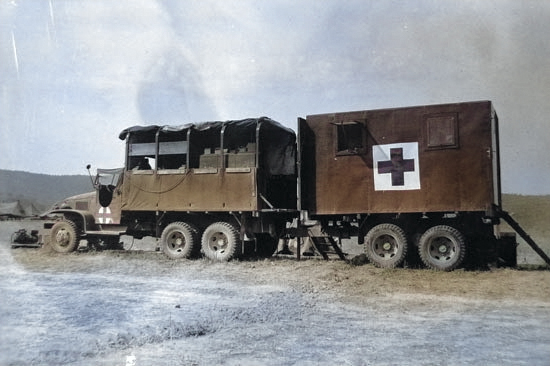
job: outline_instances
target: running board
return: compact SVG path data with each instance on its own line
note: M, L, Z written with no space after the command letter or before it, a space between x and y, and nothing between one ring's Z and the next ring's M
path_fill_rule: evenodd
M509 213L503 210L498 206L495 205L498 215L508 223L527 243L549 266L550 264L550 259L548 256L534 241L521 227L509 214Z
M126 231L110 230L100 230L96 231L86 231L86 233L85 234L89 236L120 236L126 233L124 232Z

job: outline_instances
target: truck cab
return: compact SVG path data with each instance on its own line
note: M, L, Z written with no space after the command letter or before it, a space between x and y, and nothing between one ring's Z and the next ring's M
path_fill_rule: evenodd
M86 239L89 246L105 249L120 247L120 234L126 231L125 227L120 226L121 210L121 189L123 168L115 169L97 169L97 173L92 179L94 191L72 196L54 204L47 215L50 219L44 225L42 236L44 243L48 242L57 252L69 252L74 250L78 247L80 239Z

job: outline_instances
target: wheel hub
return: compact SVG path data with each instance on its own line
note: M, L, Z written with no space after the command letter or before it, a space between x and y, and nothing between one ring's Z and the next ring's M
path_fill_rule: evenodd
M454 255L454 245L452 241L447 238L442 237L435 239L430 247L430 254L433 259L440 261L448 261L452 259Z
M181 247L185 246L185 239L183 235L183 234L178 232L173 234L168 242L168 243L172 249L176 249L180 251Z
M56 236L56 240L60 245L64 246L68 245L70 239L68 234L65 230L61 230L57 232Z
M222 233L220 232L218 233L212 237L212 243L211 247L215 250L222 250L227 244L227 237Z
M398 246L393 237L388 235L384 235L377 239L374 243L375 247L374 246L374 251L379 257L387 259L393 258L396 253L398 249Z

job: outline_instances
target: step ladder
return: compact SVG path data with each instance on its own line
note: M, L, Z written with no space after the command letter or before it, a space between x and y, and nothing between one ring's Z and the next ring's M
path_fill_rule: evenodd
M346 260L346 254L342 252L341 248L336 242L332 236L310 236L311 242L313 247L318 253L322 255L325 260L329 260L329 254L336 254L341 260Z
M500 218L504 219L508 223L526 242L549 266L550 264L550 259L548 256L534 241L523 229L509 214L509 213L505 211L500 207L495 205L495 207Z

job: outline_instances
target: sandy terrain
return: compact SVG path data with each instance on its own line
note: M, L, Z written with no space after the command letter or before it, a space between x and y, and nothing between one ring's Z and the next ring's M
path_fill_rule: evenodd
M10 249L9 235L17 229L40 224L35 222L0 222L0 260L3 270L0 276L0 365L388 365L550 365L550 271L501 269L485 271L457 271L446 273L415 269L383 270L370 265L355 266L336 260L307 259L299 262L288 258L212 263L206 260L171 260L152 250L154 245L146 241L125 244L131 251L79 252L63 255L55 253L46 247L38 249Z

